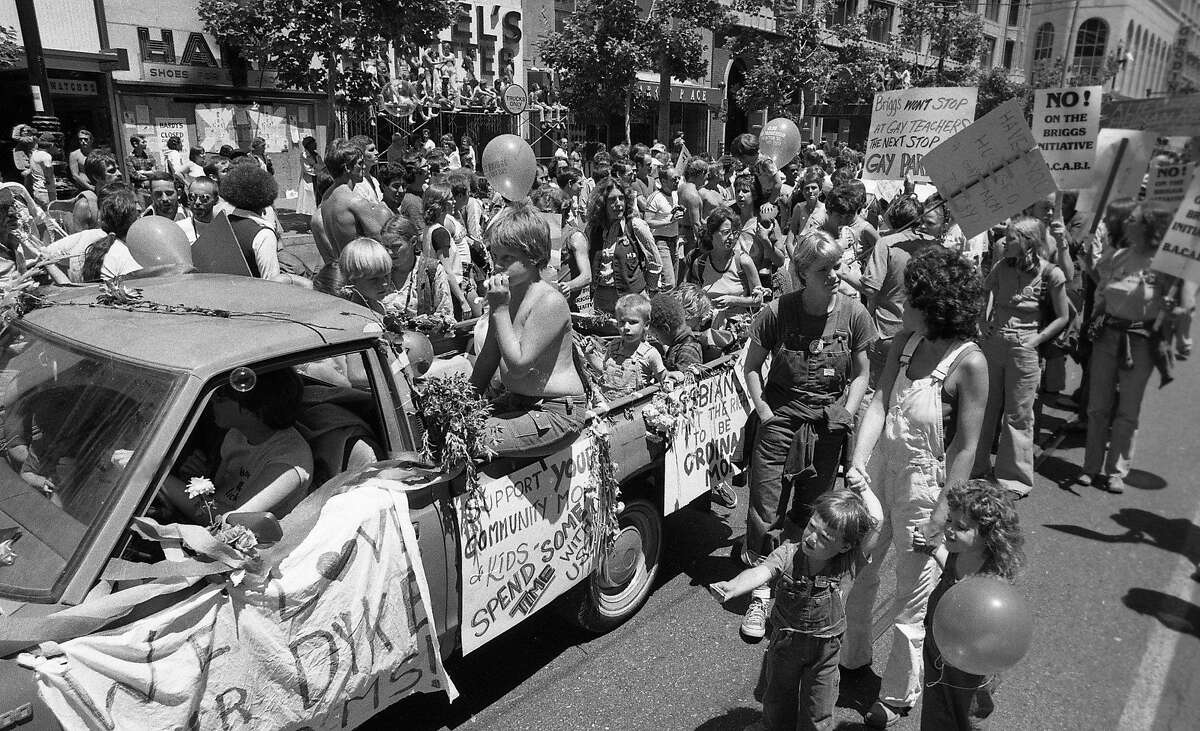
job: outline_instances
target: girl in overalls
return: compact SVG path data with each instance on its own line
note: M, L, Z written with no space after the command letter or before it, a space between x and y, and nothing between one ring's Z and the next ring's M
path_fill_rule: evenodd
M793 264L799 290L782 296L761 311L751 328L744 370L746 382L759 421L750 467L750 500L742 559L748 566L757 564L777 546L781 528L790 508L793 523L805 525L812 500L833 488L853 414L864 394L869 371L866 350L876 337L872 321L859 300L836 293L842 250L827 233L815 231L800 239ZM770 589L765 585L755 590L742 625L742 632L750 637L763 637ZM798 456L785 482L784 467L793 448ZM768 354L773 357L765 385L760 372Z
M1065 275L1060 268L1043 258L1039 252L1046 238L1043 222L1022 214L1013 219L1008 226L1001 260L993 267L984 284L989 303L982 347L989 367L990 379L989 394L979 449L976 454L973 476L984 477L989 471L991 446L998 427L999 435L994 471L995 480L1018 497L1024 497L1032 489L1034 476L1034 407L1041 378L1041 361L1037 348L1051 340L1067 326L1069 315ZM1043 326L1043 302L1048 298L1055 317Z
M777 595L771 617L773 632L759 679L765 729L832 729L834 708L839 688L839 652L846 625L842 586L866 560L877 536L882 514L877 497L863 485L857 494L842 489L820 496L813 506L813 514L797 542L794 533L761 563L730 580L713 584L709 589L720 602L744 594L769 581L777 581Z
M658 291L660 274L662 270L653 236L645 221L634 217L636 199L632 191L614 178L610 178L597 186L590 203L587 236L592 274L593 306L598 313L614 314L617 300L623 295L631 293L652 295Z
M858 486L869 484L883 505L884 519L877 548L848 595L848 622L843 665L854 670L868 667L872 661L872 613L880 581L879 571L891 543L896 549L896 611L891 648L882 676L879 697L865 716L866 725L880 728L892 725L918 701L922 687L922 651L926 605L940 573L930 556L912 551L912 533L944 520L944 506L933 516L947 484L959 484L969 479L988 393L988 364L973 340L983 297L982 283L971 262L961 255L942 247L929 247L910 260L904 275L907 303L903 318L904 330L896 336L874 396L859 427L847 483Z

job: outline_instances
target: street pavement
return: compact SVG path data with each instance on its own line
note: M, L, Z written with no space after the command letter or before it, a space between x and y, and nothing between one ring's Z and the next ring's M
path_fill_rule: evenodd
M1105 729L1196 729L1200 696L1200 587L1191 575L1200 556L1195 415L1200 414L1200 368L1194 360L1179 365L1176 382L1159 391L1155 376L1146 397L1135 469L1122 496L1070 484L1082 461L1082 435L1073 435L1042 459L1035 491L1018 505L1027 540L1027 566L1018 583L1034 611L1034 644L1026 660L1004 675L991 728L1000 730ZM743 487L736 510L688 508L666 520L666 542L658 586L641 612L608 635L593 638L570 628L549 609L448 668L462 696L452 705L432 695L403 702L381 715L372 728L441 729L665 729L740 730L761 718L753 693L766 643L746 644L737 631L745 600L720 608L703 586L736 573L729 549L743 532L746 493ZM872 672L843 681L836 717L839 729L857 729L878 688L878 677ZM886 620L889 566L885 564L876 624L875 670L880 672L889 644ZM893 729L917 729L919 713L916 709ZM1045 425L1052 429L1066 414L1048 408Z

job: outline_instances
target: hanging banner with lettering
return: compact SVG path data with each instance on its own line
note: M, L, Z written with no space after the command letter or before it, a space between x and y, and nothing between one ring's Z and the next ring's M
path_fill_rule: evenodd
M1102 126L1110 128L1150 131L1166 135L1182 135L1189 136L1200 135L1200 93L1175 95L1144 99L1113 100L1106 104L1102 116Z
M305 500L280 524L291 547L276 561L220 572L194 584L196 590L167 608L118 628L59 642L65 657L35 659L40 694L65 728L346 729L362 725L386 707L416 692L446 692L452 700L457 694L442 668L426 583L406 497L407 482L370 476L370 468L353 476L360 484L330 482ZM178 534L189 548L206 540L227 557L234 550L214 540L202 526L152 525L160 535ZM209 564L197 560L143 564L117 561L119 572L164 578L164 564L180 564L190 577ZM131 592L154 584L133 581ZM114 602L120 591L94 603ZM87 616L87 601L76 609Z
M588 497L598 465L598 449L593 438L584 435L567 448L507 476L489 480L481 476L485 508L478 518L468 518L467 494L458 498L462 603L461 637L464 655L474 651L539 610L590 574L594 559L591 517L588 510Z
M1146 193L1146 202L1173 207L1180 205L1184 199L1187 187L1193 178L1194 163L1165 163L1151 166L1149 176Z
M698 382L687 395L687 418L680 419L668 448L664 464L664 514L675 512L724 481L729 481L738 469L734 462L740 450L745 425L752 407L740 377L742 369L738 361L732 366Z
M958 134L941 144L924 157L925 167L967 238L978 235L1034 202L1056 192L1055 184L1048 167L1034 141L1033 134L1025 120L1021 105L1011 98Z
M974 87L916 87L902 90L878 92L874 96L869 136L866 145L864 169L862 176L863 180L901 180L910 172L918 182L929 182L930 178L922 163L923 156L942 142L969 126L974 121L978 89Z
M1152 261L1152 269L1189 281L1200 282L1200 175L1193 173L1190 184L1169 228Z
M266 152L275 153L283 152L288 149L286 108L282 106L278 107L263 105L256 109L252 106L248 111L254 136L263 138L266 144Z
M1100 125L1102 85L1075 88L1035 89L1032 130L1034 138L1041 150L1059 190L1076 190L1089 187L1094 183L1096 152L1095 147Z
M224 105L213 105L197 104L195 108L197 135L199 139L199 146L208 152L216 152L224 145L238 146L234 125L235 107Z

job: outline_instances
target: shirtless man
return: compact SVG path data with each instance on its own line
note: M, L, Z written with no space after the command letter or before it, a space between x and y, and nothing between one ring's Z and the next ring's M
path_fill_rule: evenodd
M353 189L363 178L365 171L365 157L362 149L346 140L335 140L325 160L328 171L334 180L319 206L319 224L324 228L324 249L321 245L322 237L313 236L323 258L327 262L336 261L342 248L353 239L361 237L377 238L390 213L386 206L372 203L356 194Z
M486 234L498 273L484 281L490 310L487 335L474 366L471 383L483 393L498 370L505 392L495 403L495 413L486 421L498 438L494 448L500 456L547 456L582 429L586 404L583 385L574 362L571 317L566 300L556 287L542 280L539 273L550 260L549 227L532 205L520 204L492 225Z

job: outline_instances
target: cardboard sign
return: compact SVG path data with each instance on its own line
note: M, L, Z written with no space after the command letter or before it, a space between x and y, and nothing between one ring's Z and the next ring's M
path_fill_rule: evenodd
M58 643L66 655L58 662L38 665L39 694L65 728L184 728L265 730L282 728L349 729L363 724L391 704L418 692L446 692L452 700L457 695L441 663L427 584L402 482L371 478L357 485L338 485L343 494L322 493L319 517L300 529L290 514L283 522L285 541L292 535L304 536L271 572L254 573L236 581L231 572L213 577L193 594L130 624ZM303 514L314 502L311 495L297 510Z
M1194 171L1182 202L1152 261L1152 269L1186 280L1200 282L1200 178Z
M923 156L943 141L971 125L975 115L977 87L928 87L875 93L869 134L865 153L864 180L901 180L910 172L918 182L929 182L930 178L922 162Z
M218 273L249 277L253 274L247 263L225 212L220 212L212 221L192 246L192 258L197 271L205 273Z
M157 152L163 156L168 149L169 138L178 137L181 143L182 150L185 157L190 144L186 119L180 118L175 118L155 117L155 139L158 145Z
M1200 135L1200 93L1178 96L1112 101L1105 105L1102 116L1103 127L1133 130L1145 130L1167 135L1178 135L1191 136Z
M669 445L664 464L664 514L675 512L710 490L720 482L730 480L736 471L733 461L739 450L751 407L749 398L739 380L742 368L737 364L697 383L694 393L696 406L690 418L681 424Z
M1034 99L1032 133L1050 169L1059 190L1075 190L1089 187L1094 184L1095 147L1100 125L1102 86L1034 90Z
M1194 163L1178 163L1151 166L1146 193L1146 200L1152 203L1175 207L1179 205L1184 199L1186 190L1192 179L1194 168Z
M590 574L594 558L592 517L588 509L588 490L598 465L597 448L593 440L583 436L571 446L510 475L492 480L482 478L486 509L475 523L466 524L466 494L458 498L462 584L461 636L464 654L474 651L538 611Z
M925 166L967 239L977 235L1034 202L1056 192L1054 180L1026 122L1020 104L1015 100L1009 100L961 132L940 145L925 156Z
M1097 139L1097 154L1094 181L1091 186L1080 191L1076 209L1096 216L1101 203L1099 199L1105 184L1113 168L1122 138L1128 141L1121 157L1114 182L1106 203L1123 198L1133 198L1137 196L1154 149L1156 137L1154 133L1123 129L1101 129Z

